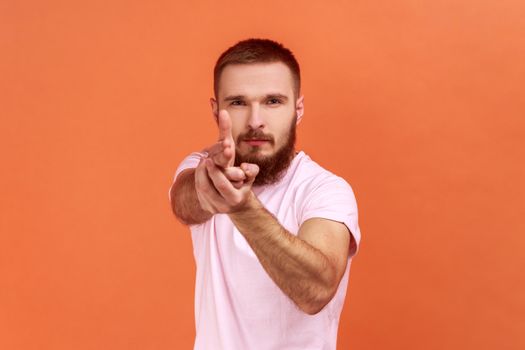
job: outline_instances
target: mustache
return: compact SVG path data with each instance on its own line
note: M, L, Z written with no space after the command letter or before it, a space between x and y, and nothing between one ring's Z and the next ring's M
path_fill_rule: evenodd
M264 134L262 131L258 130L251 130L246 133L242 134L241 133L238 137L237 143L239 143L244 140L255 140L253 139L259 140L263 140L268 141L273 144L274 140L273 136Z

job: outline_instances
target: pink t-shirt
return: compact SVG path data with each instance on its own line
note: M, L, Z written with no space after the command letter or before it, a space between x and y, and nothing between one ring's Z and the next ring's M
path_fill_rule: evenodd
M324 169L301 150L295 157L283 178L277 183L252 189L258 198L289 232L296 235L302 223L311 217L320 217L344 223L349 229L356 241L351 246L346 269L335 296L320 312L314 315L309 315L302 311L279 288L266 272L248 243L232 222L227 214L217 214L205 223L198 225L190 225L196 268L195 306L196 336L194 350L276 349L319 350L335 349L339 320L346 293L352 258L358 251L360 236L356 201L350 185L342 178ZM196 167L203 153L195 152L184 159L177 169L174 180L182 170Z

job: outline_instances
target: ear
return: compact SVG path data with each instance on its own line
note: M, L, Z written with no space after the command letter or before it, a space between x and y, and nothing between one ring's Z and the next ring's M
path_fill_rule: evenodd
M295 110L296 108L297 121L296 125L297 125L301 122L303 114L304 114L304 95L301 95L297 100Z
M216 100L212 97L210 99L210 104L212 109L212 113L215 121L218 126L218 112L219 114L218 108L218 104Z

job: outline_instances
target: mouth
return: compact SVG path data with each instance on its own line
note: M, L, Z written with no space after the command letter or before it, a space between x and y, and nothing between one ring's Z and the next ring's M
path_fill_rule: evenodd
M264 145L264 144L269 142L269 140L257 139L250 139L242 141L252 146L259 146Z

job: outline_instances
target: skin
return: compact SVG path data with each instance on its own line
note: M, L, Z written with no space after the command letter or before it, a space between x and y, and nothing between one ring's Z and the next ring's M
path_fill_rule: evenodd
M255 152L259 158L271 155L284 144L293 118L297 114L297 124L301 121L304 110L304 96L295 98L291 72L282 62L226 66L221 76L217 99L210 99L213 114L219 129L219 141L206 149L208 156L202 159L196 169L187 169L180 174L172 190L175 215L186 223L203 223L217 213L226 213L250 245L267 273L286 295L291 298L300 309L311 315L318 313L334 296L346 267L351 236L347 227L342 223L321 218L311 218L302 224L296 236L286 230L258 199L252 190L252 184L259 170L256 164L241 163L239 167L234 167L235 151L244 154ZM274 143L267 142L260 146L252 146L243 140L237 146L234 141L245 132L258 129L265 135L273 137Z
M215 120L219 125L219 106L225 111L227 116L222 120L224 127L228 127L227 117L231 118L231 141L237 140L240 134L245 133L249 130L260 130L266 135L274 138L275 144L267 143L258 147L258 155L262 157L272 154L285 143L290 124L296 112L298 117L297 124L301 122L304 111L304 96L299 97L295 102L291 73L288 67L281 62L266 64L234 65L225 66L220 79L217 100L211 97L210 102ZM244 141L237 145L237 151L241 154L246 154L251 150L251 146Z

